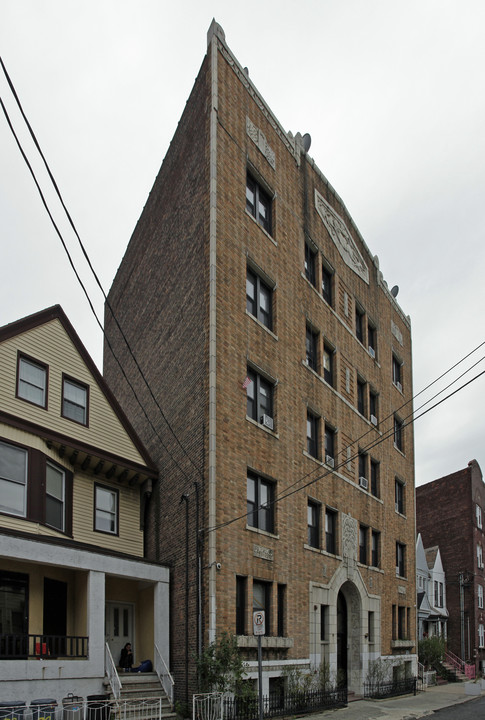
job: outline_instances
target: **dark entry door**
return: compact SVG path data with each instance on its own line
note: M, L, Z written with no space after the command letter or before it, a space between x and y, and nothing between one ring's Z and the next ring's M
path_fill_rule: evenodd
M347 687L347 667L348 659L347 655L348 635L347 630L348 626L347 613L347 604L343 593L339 592L337 600L337 668L338 674L337 679L339 687Z
M14 572L0 572L0 658L25 658L28 654L28 584L29 580L28 575Z
M67 628L67 583L48 578L44 578L44 597L43 620L43 631L45 636L51 636L47 638L48 651L51 656L61 656L67 654L66 640Z

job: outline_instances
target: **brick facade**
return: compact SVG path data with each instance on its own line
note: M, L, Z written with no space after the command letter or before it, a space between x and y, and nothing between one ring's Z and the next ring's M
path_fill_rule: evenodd
M466 468L416 488L416 517L417 531L421 533L424 545L439 545L446 581L447 606L449 611L448 630L448 646L451 651L466 661L479 663L485 661L485 648L480 646L479 625L485 626L485 614L483 606L483 596L485 585L485 575L482 561L480 566L476 548L485 549L485 541L482 519L480 528L478 518L482 518L482 513L485 506L485 489L480 468L476 460L471 460Z
M235 634L254 675L256 652L252 629L253 598L264 592L268 623L262 658L271 662L264 675L264 690L296 660L307 667L328 659L335 675L340 667L352 689L360 690L370 661L384 655L409 662L395 671L412 673L415 656L414 467L412 424L395 430L395 420L404 424L411 411L412 388L410 323L387 288L379 268L340 199L304 148L305 139L285 133L227 46L221 28L214 23L209 34L208 51L170 147L114 281L109 300L164 414L159 411L128 355L108 307L105 314L108 336L152 422L147 421L106 345L105 373L130 419L161 468L150 519L148 554L172 566L172 664L179 699L196 687L192 657L198 646L216 638L224 628ZM247 516L249 486L268 494L272 509ZM270 297L271 320L247 301L247 285L255 281L258 302ZM326 551L325 518L327 511L335 520L336 549ZM307 327L315 335L315 369L309 367L306 344ZM315 459L307 448L307 418L315 418ZM325 432L334 443L333 467L326 463ZM315 539L309 543L308 507L315 508ZM359 562L360 526L367 541L366 557ZM200 520L200 576L197 571L196 520ZM396 511L396 477L402 488L402 506ZM396 575L397 543L402 551L402 572ZM326 299L322 284L331 279L331 296ZM273 400L259 411L265 391ZM372 560L372 541L378 539L377 559ZM393 357L401 379L393 383ZM256 396L254 418L247 394ZM253 378L247 391L243 386L246 376ZM185 587L188 544L188 594ZM359 413L359 387L364 405Z

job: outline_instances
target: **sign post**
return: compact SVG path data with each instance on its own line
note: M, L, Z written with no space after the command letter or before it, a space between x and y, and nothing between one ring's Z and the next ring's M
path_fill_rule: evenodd
M258 639L258 685L259 707L259 720L263 720L263 704L262 681L262 659L261 638L265 633L265 610L253 612L253 633Z

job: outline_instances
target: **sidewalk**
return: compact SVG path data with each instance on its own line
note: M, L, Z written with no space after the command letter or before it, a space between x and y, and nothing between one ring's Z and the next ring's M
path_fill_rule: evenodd
M369 720L400 720L423 717L437 710L475 699L475 696L465 695L465 684L459 682L430 687L423 691L418 692L416 696L410 695L382 700L374 700L368 699L355 701L349 704L347 708L312 715L312 720ZM485 695L485 691L482 691L482 696Z

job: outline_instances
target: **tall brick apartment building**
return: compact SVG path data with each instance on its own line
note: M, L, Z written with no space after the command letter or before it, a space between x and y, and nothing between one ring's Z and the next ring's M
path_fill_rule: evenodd
M448 648L466 662L476 663L477 669L485 670L485 621L484 598L485 579L484 562L485 540L482 515L485 510L485 486L480 468L476 460L471 460L466 468L416 488L416 517L417 529L421 534L425 545L439 545L444 570L446 574L446 595L449 614L448 626Z
M172 566L172 665L179 699L195 687L192 655L226 630L234 633L255 678L257 646L252 623L253 609L266 610L266 635L263 639L264 693L274 688L289 666L315 667L324 659L350 690L361 691L371 659L391 657L396 675L413 673L415 658L415 549L413 432L406 420L411 412L412 385L410 324L384 280L377 264L342 201L308 154L310 137L286 133L228 47L222 29L214 21L208 33L208 50L175 134L110 291L109 300L155 397L151 396L128 354L108 307L106 313L107 334L153 424L149 423L106 346L105 373L127 414L161 469L161 479L151 506L148 555Z

